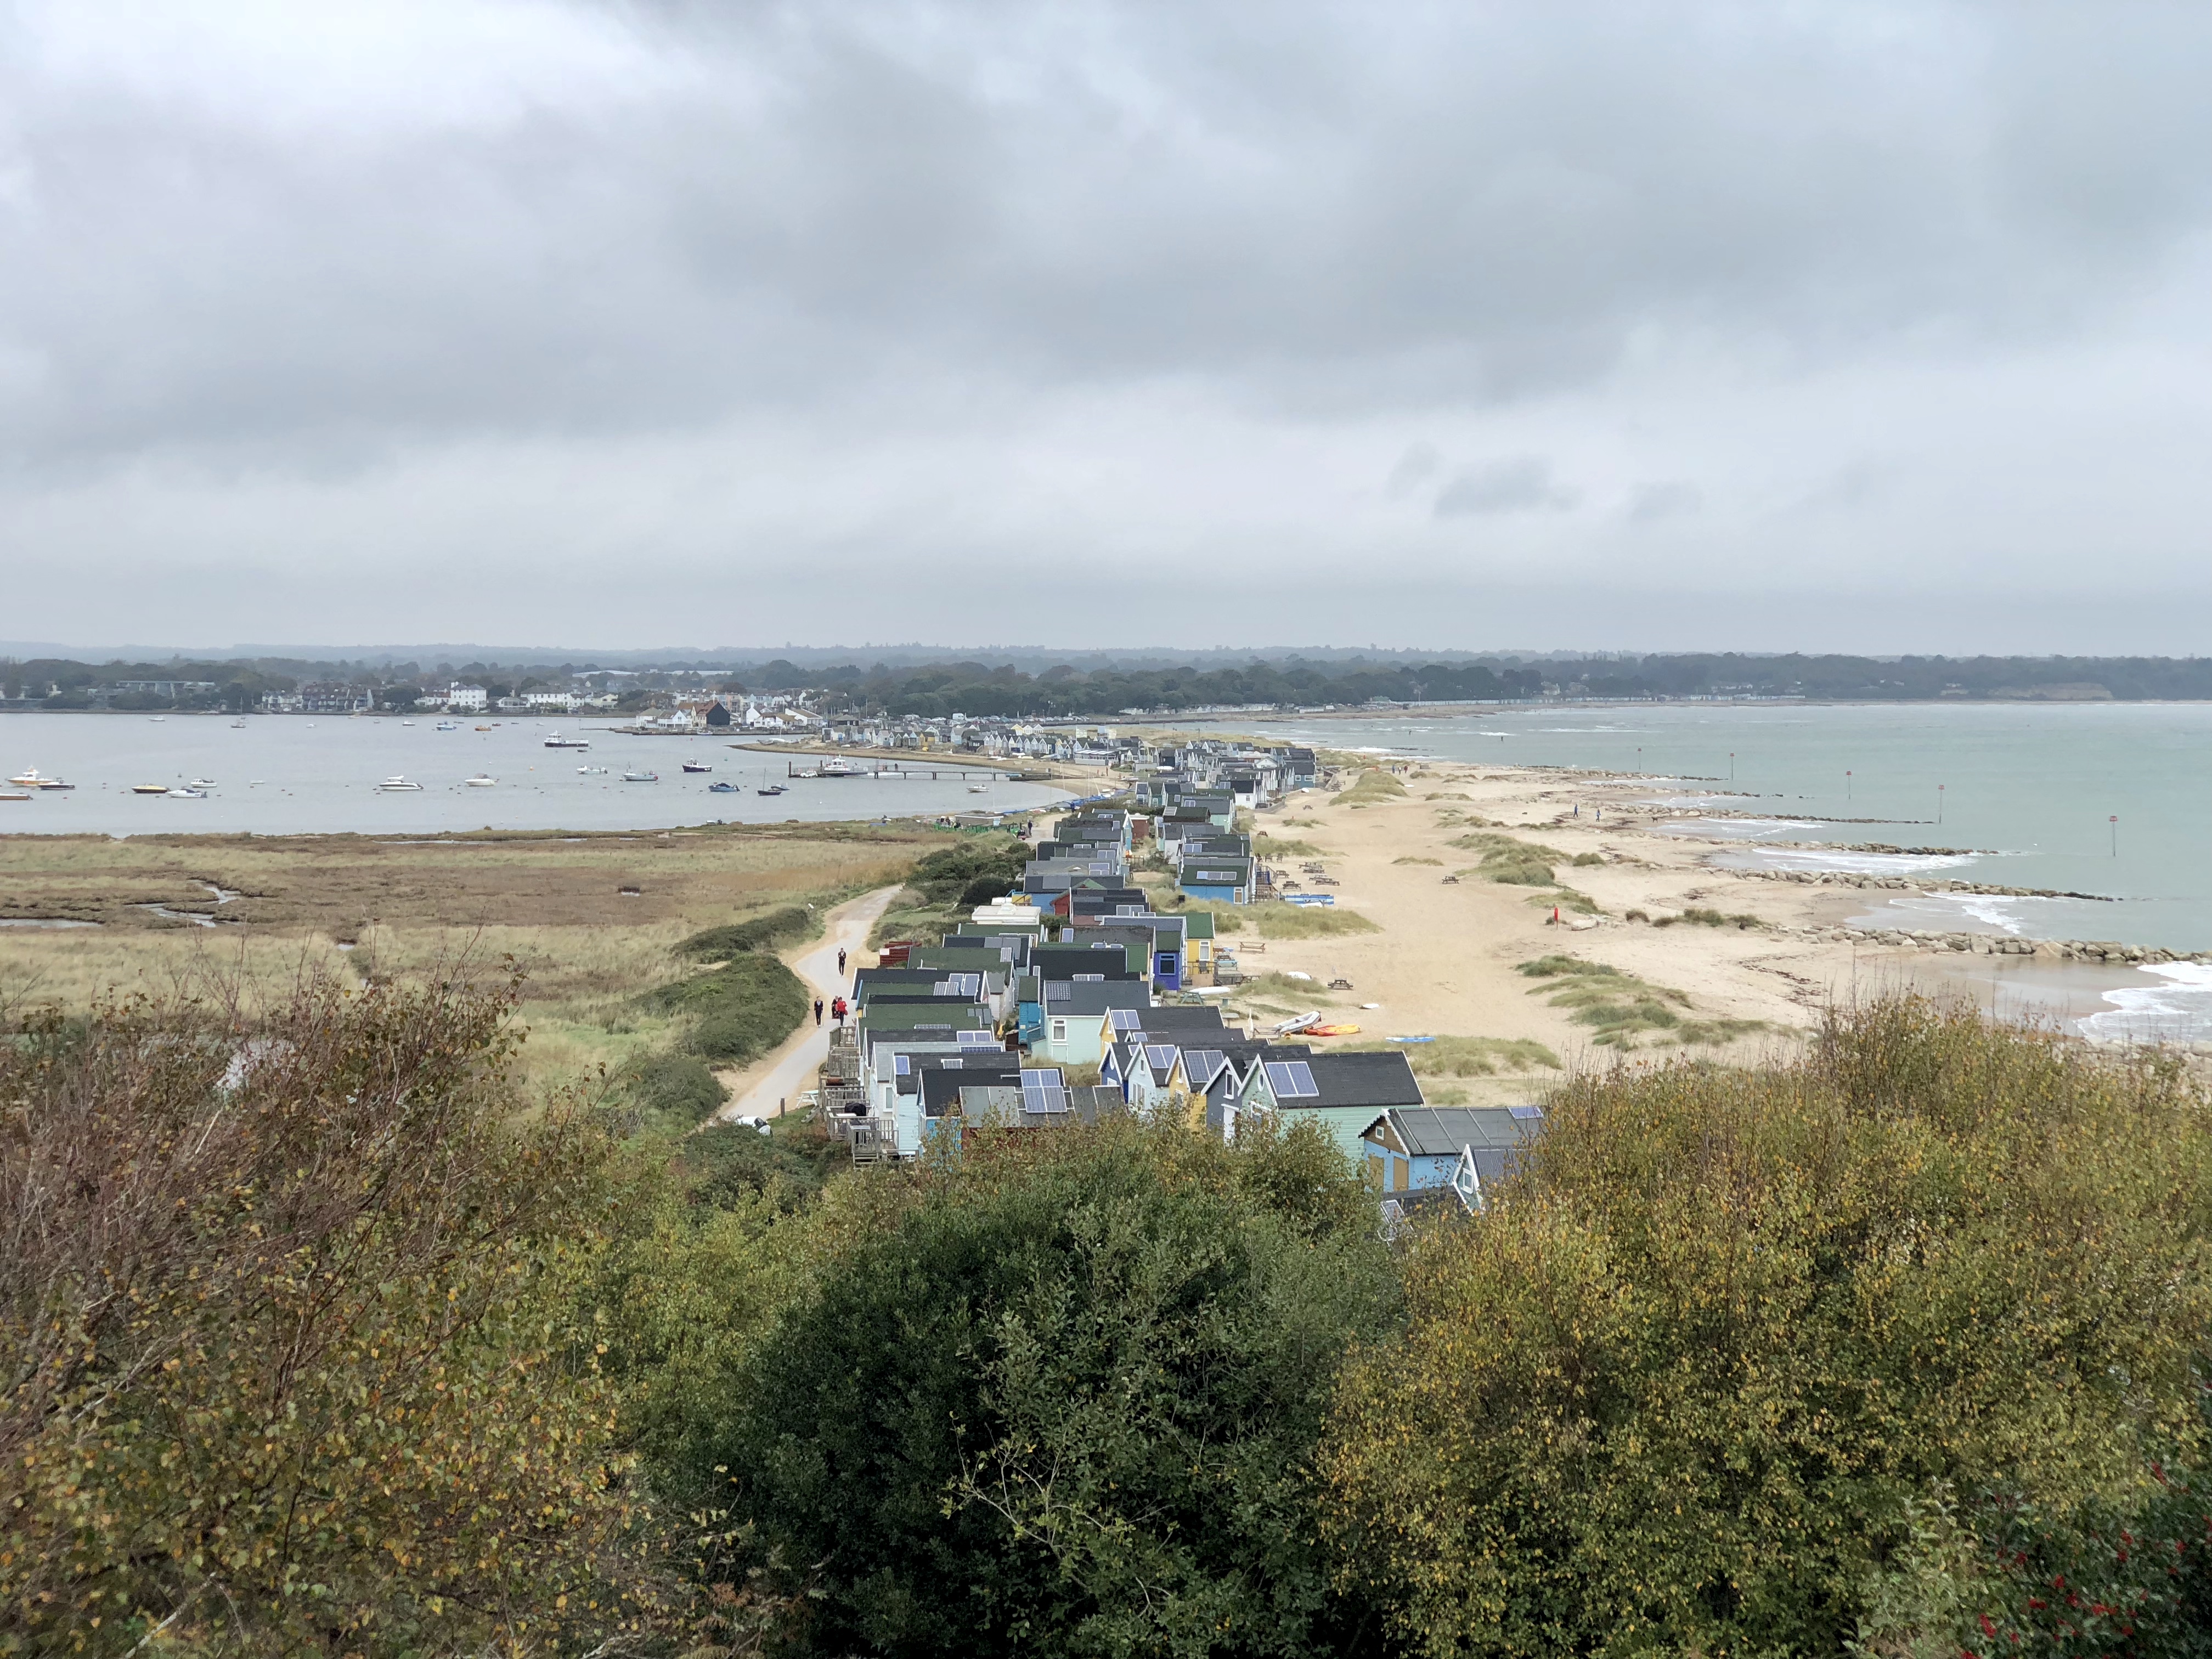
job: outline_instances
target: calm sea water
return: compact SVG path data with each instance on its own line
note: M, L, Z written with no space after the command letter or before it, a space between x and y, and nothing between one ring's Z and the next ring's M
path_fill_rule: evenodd
M219 717L37 713L0 716L0 779L31 768L76 784L75 790L40 792L29 801L0 801L0 832L428 833L471 829L641 829L703 823L854 820L1040 807L1066 798L1054 788L996 781L976 795L962 778L789 780L788 793L770 799L754 793L762 783L784 781L784 757L730 749L726 740L630 737L575 721L505 720L489 731L437 731L434 716L408 726L391 718L250 717L242 729ZM205 778L216 786L204 800L133 795L132 785L182 783ZM556 731L591 739L588 751L545 750L543 740ZM422 792L380 793L375 786L395 774L424 785ZM658 783L623 783L625 769L655 771ZM463 781L481 772L498 780L493 787L469 787ZM686 759L712 765L711 775L682 774ZM741 793L709 793L716 781L740 785Z
M1650 784L1644 798L1745 814L1685 826L1741 844L1717 861L1814 868L1918 870L1972 881L2101 895L2115 902L1934 896L1899 906L1871 899L1868 916L1883 925L2212 949L2212 706L2184 704L1937 704L1902 705L1680 704L1531 708L1464 718L1316 722L1297 728L1302 738L1334 748L1378 748L1456 760L1598 769ZM2175 963L2106 996L2111 1008L2081 1023L2091 1036L2212 1037L2212 968ZM1861 842L1964 850L1905 859L1843 850Z

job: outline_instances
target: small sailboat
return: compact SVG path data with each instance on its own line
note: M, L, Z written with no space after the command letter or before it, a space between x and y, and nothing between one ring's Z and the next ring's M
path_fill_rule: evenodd
M625 770L622 775L622 781L627 783L641 782L657 783L659 780L657 774L648 770Z
M780 796L787 792L787 786L776 785L759 788L757 793L763 796Z
M498 781L490 775L480 773L464 780L465 786L474 787L489 787L496 786Z
M378 791L386 793L418 792L424 788L421 783L410 781L402 775L396 775L390 777L376 787Z

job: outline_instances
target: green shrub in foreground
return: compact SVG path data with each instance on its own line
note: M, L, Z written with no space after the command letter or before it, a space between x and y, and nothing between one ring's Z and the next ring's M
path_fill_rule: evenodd
M1323 1460L1336 1561L1388 1603L1400 1638L1433 1654L1835 1653L1886 1598L1882 1571L1911 1547L1917 1507L1954 1492L1974 1506L2027 1502L2087 1538L2097 1516L2140 1513L2161 1455L2204 1467L2199 1395L2212 1296L2205 1237L2212 1209L2212 1139L2203 1103L2171 1066L2087 1060L2055 1042L1908 1000L1837 1018L1802 1064L1749 1073L1689 1066L1581 1079L1557 1095L1534 1167L1482 1218L1423 1240L1407 1261L1408 1339L1375 1350L1346 1374ZM1876 1651L1959 1656L1926 1596Z
M679 1490L726 1491L778 1589L811 1607L798 1644L819 1654L1291 1654L1364 1652L1372 1634L1318 1547L1306 1467L1339 1358L1352 1341L1387 1329L1395 1297L1366 1193L1312 1133L1237 1148L1126 1123L970 1152L966 1167L917 1182L903 1210L853 1241L762 1344L720 1422L705 1425L672 1474Z

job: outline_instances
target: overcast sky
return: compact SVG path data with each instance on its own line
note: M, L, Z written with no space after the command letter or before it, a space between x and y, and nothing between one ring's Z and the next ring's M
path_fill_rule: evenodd
M17 0L0 23L0 637L199 644L464 640L607 647L879 641L2205 652L2212 639L2212 6L2078 3L1481 3L597 4L539 0Z

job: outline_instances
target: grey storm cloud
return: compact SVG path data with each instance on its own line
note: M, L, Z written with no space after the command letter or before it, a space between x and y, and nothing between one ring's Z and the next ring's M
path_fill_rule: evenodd
M1433 511L1441 518L1493 514L1542 509L1565 512L1580 500L1580 492L1555 482L1550 464L1541 458L1522 457L1485 462L1460 471L1437 495Z
M2136 387L2185 408L2207 331L2199 283L2212 216L2212 12L2124 1L2094 8L1978 0L1808 8L1577 0L1478 7L1017 5L997 0L726 6L553 0L336 0L312 9L27 0L0 16L0 534L43 556L24 597L65 629L137 571L149 596L234 591L287 612L329 612L364 558L483 569L483 606L529 570L665 569L672 594L701 569L781 572L825 559L884 571L883 625L957 626L960 611L897 573L1038 548L1232 572L1245 554L1319 568L1387 533L1401 568L1453 582L1480 578L1450 535L1468 517L1626 500L1626 514L1549 514L1580 570L1630 556L1604 538L1697 509L1721 563L1681 576L1755 604L1740 568L1781 504L1832 490L1878 408L1901 410L1884 441L1960 481L1891 542L1916 577L1972 588L1979 550L2003 542L1989 507L2057 523L2051 504L2004 506L1997 480L2049 450L2079 453L2080 499L2138 499L2160 453L2070 391ZM2205 503L2171 484L2125 526L2148 580L2197 581L2177 538Z

